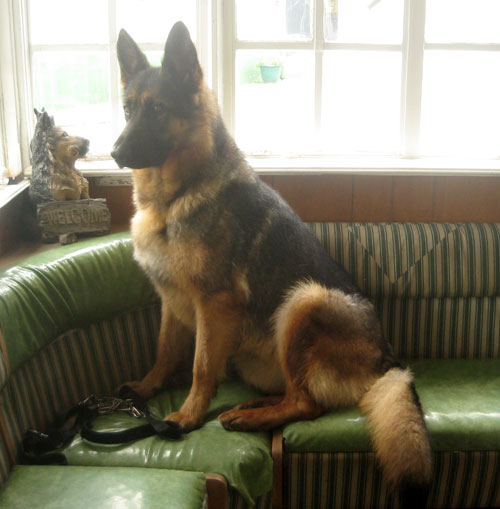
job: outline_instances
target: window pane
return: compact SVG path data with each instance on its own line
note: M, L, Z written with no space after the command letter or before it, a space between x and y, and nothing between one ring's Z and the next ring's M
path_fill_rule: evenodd
M474 42L479 43L500 42L500 32L499 28L500 18L500 2L496 0L453 0L427 0L426 13L426 42Z
M422 106L421 143L423 153L438 154L456 154L482 156L500 156L500 54L492 52L427 51L425 55Z
M237 38L241 40L251 40L255 41L266 40L312 40L312 20L313 12L312 8L313 0L236 0Z
M101 152L110 153L110 142L109 123L111 116L109 89L108 55L104 52L85 52L45 51L33 53L33 72L34 106L38 109L44 108L55 117L56 124L67 127L71 134L88 137L91 141L90 151L95 154Z
M116 2L117 14L117 30L124 28L137 42L144 43L164 43L173 24L180 20L184 22L189 30L191 38L195 43L197 38L196 23L196 0L171 1L159 0L120 0Z
M322 110L322 148L324 153L394 153L399 150L400 140L400 114L401 58L400 52L351 51L329 51L324 57L323 101Z
M108 15L107 2L100 0L87 0L83 2L79 0L30 0L29 13L30 40L32 44L55 44L104 43L108 41Z
M344 42L377 43L389 43L400 44L402 39L404 0L324 0L325 11L324 30L325 40L331 42L335 41Z
M314 58L312 52L302 52L238 51L236 55L236 138L240 147L248 153L257 154L284 154L309 152L313 138L314 114ZM276 69L272 69L272 64L282 64Z

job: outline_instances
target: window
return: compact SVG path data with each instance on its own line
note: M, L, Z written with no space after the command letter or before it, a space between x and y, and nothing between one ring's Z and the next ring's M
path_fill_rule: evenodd
M413 158L427 156L490 158L484 166L500 168L500 29L500 4L499 0L254 0L87 0L7 0L1 3L0 28L10 29L15 64L1 58L2 81L11 74L15 78L9 89L9 101L4 100L5 147L9 162L12 147L21 144L24 166L29 160L29 142L34 122L33 107L46 109L70 132L91 139L91 156L108 158L111 147L123 125L116 43L119 28L125 28L143 49L153 64L159 64L169 29L179 18L186 23L196 44L206 77L218 96L227 125L242 149L250 156L295 157L299 168L307 156L326 156L315 159L328 168L337 156L354 155L367 161L373 156ZM15 121L10 121L13 103ZM2 43L8 38L4 29Z
M454 155L479 155L483 157L496 157L500 155L500 3L496 0L477 0L470 2L463 0L427 0L423 74L422 97L421 150L424 154Z
M377 153L397 153L399 149L399 122L404 2L400 0L383 0L369 3L363 0L236 0L234 15L236 27L233 45L236 77L234 87L234 128L237 140L245 151L254 154ZM268 83L263 72L272 64L280 65L280 77L273 83Z
M228 43L234 64L234 83L227 82L226 108L239 145L249 154L390 154L411 157L425 155L468 156L497 158L500 154L500 78L500 3L496 0L479 0L473 3L462 0L236 0L226 4L226 19L234 20L235 28ZM259 66L271 63L281 65L281 76L270 85L259 72Z

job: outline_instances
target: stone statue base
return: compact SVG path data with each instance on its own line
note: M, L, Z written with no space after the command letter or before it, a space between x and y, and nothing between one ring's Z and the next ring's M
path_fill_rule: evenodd
M41 241L45 243L59 242L62 244L67 244L78 241L78 235L101 235L109 233L111 216L105 199L86 199L82 200L54 201L45 202L37 205L37 214L38 224L41 234Z

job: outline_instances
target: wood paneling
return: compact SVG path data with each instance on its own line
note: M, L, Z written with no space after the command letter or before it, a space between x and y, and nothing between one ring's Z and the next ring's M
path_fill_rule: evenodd
M279 192L305 221L358 221L362 222L381 221L423 222L437 221L442 222L500 222L500 177L423 176L341 175L265 175L260 178ZM112 216L112 224L127 224L133 212L131 187L124 186L112 187L99 187L91 184L91 197L106 197Z
M500 221L500 179L495 177L473 178L475 177L454 178L436 177L434 184L434 203L433 216L436 221L467 222L472 220L480 222L495 222Z
M376 222L391 221L392 217L392 196L393 181L392 177L378 176L353 176L353 211L352 220L360 222L374 221Z
M434 179L431 177L405 177L393 177L391 220L405 222L430 222L434 220L433 209L433 201Z
M353 213L353 182L351 176L337 176L333 178L329 175L323 175L307 176L302 175L298 176L275 176L273 180L273 186L305 221L327 221L331 217L336 217L338 221L350 221Z
M134 211L132 200L132 186L96 186L92 179L90 179L90 194L91 198L106 198L108 207L111 214L111 223L121 225L129 223Z

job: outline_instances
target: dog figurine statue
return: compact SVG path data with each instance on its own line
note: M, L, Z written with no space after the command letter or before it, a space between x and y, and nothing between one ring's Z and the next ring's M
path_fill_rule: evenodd
M32 176L29 194L35 205L49 201L57 201L89 199L89 183L74 166L76 160L85 156L89 148L89 141L81 137L70 136L62 129L55 126L54 118L49 116L45 110L40 111L34 110L37 120L35 132L30 144L32 169Z

